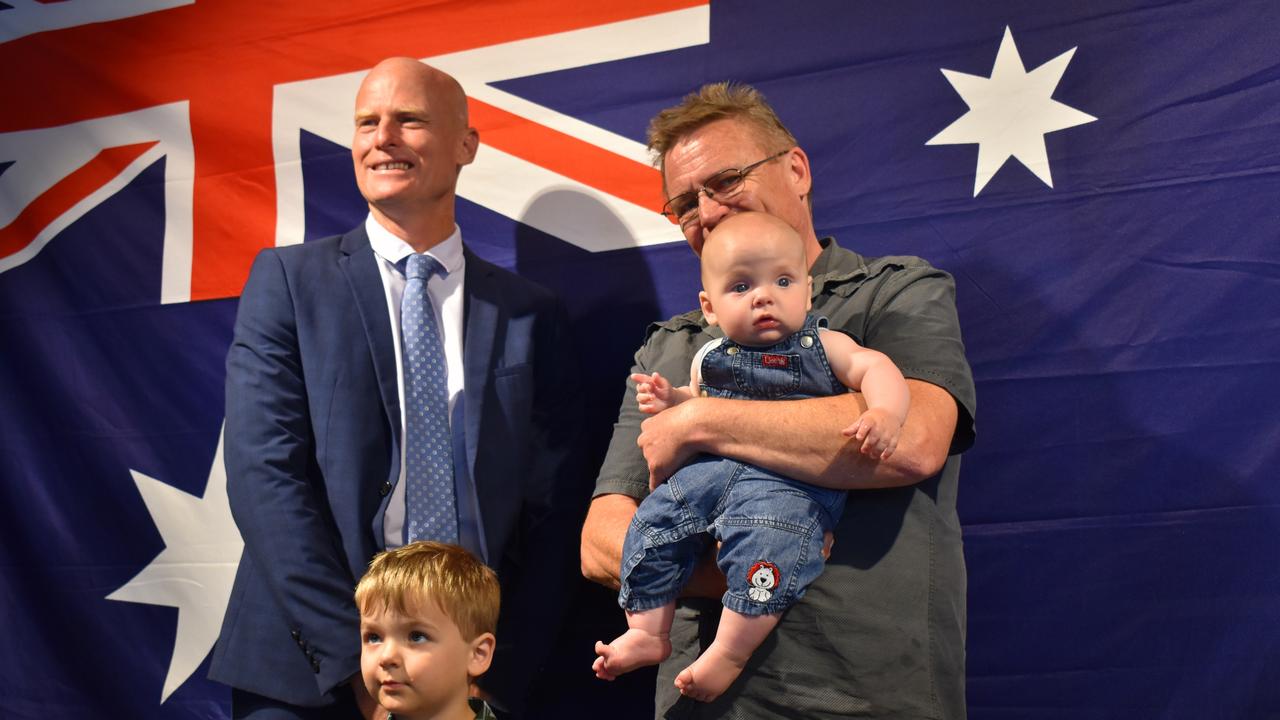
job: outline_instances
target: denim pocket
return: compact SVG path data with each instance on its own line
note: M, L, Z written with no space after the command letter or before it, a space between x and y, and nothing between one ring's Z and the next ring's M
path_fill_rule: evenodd
M739 391L746 395L770 399L776 399L795 392L801 381L801 366L799 354L793 353L773 353L750 351L744 349L733 356L733 365L734 379Z

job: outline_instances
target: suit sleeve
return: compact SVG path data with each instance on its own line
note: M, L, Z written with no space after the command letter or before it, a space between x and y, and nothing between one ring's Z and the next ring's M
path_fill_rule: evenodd
M295 644L316 675L319 692L326 693L359 670L358 614L352 596L354 580L344 561L337 532L326 501L315 452L295 305L288 277L278 255L269 249L257 257L240 301L233 341L227 357L225 456L229 501L250 561L263 576L290 627L278 641Z

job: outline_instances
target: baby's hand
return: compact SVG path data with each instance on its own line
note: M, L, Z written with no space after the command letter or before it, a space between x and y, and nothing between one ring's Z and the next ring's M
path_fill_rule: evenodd
M656 372L651 375L636 373L629 376L636 384L636 398L640 411L649 414L655 414L664 410L671 406L670 400L672 386L668 380Z
M841 432L844 436L863 441L860 450L867 457L880 460L887 459L896 449L901 431L901 424L885 410L876 408L867 410L851 425Z

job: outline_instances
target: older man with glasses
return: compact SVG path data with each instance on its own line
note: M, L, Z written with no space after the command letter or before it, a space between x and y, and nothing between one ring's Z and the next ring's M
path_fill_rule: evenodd
M582 535L583 573L591 579L617 588L624 534L643 496L700 452L738 459L811 484L851 491L844 518L836 528L826 571L784 618L730 689L710 704L680 698L673 686L674 674L691 663L716 627L725 581L711 557L700 566L681 601L671 633L672 655L659 670L656 717L720 718L829 717L964 718L964 637L966 580L956 503L960 457L973 442L975 391L961 341L950 276L915 257L864 258L815 233L811 207L812 180L808 157L760 94L750 87L722 83L705 86L652 120L649 137L669 200L663 209L699 255L707 233L730 214L754 209L784 219L803 239L813 285L813 311L864 346L883 351L901 368L911 390L911 406L896 453L882 462L867 458L840 431L867 407L860 394L792 401L760 401L696 398L645 420L634 403L635 388L629 385ZM636 357L635 373L661 373L674 384L686 384L693 353L720 332L695 311L654 325Z

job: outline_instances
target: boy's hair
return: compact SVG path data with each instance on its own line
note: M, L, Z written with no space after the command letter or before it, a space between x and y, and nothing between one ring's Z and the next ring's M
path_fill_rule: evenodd
M665 155L681 138L713 121L729 118L741 120L753 126L765 151L772 154L799 145L794 136L783 124L761 93L750 85L726 81L704 85L696 91L686 95L680 104L660 111L650 122L647 134L648 147L653 154L655 164L661 171L664 167Z
M374 557L355 590L355 601L362 615L388 609L407 616L414 603L433 602L456 624L464 638L469 641L486 632L495 633L500 603L500 587L496 574L465 549L444 543L421 541L381 553Z

